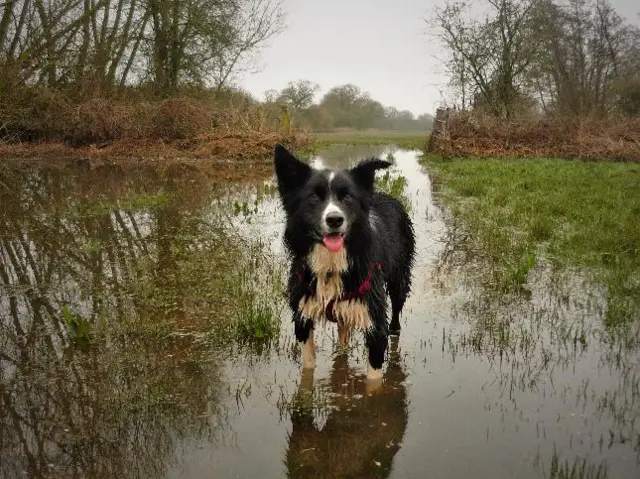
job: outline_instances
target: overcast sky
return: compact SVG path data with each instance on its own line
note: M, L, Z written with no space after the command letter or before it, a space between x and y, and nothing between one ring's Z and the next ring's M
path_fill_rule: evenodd
M446 85L434 37L430 35L423 18L429 15L435 6L443 4L445 0L283 0L287 14L287 29L272 41L262 54L259 73L246 76L240 84L261 100L265 91L271 89L281 90L291 80L308 79L320 85L320 96L335 85L352 83L369 92L374 99L385 105L409 110L416 114L433 112L441 100L440 92ZM636 0L610 0L617 11L635 24L639 23L640 2Z

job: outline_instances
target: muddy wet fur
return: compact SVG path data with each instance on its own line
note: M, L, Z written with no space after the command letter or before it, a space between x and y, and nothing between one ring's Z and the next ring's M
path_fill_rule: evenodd
M314 367L313 332L315 325L328 321L337 322L341 337L349 330L358 329L364 332L368 353L370 378L380 377L389 335L400 333L400 316L411 287L411 274L415 251L415 240L412 222L401 203L391 196L374 190L375 174L378 169L387 169L391 163L377 159L364 160L349 170L316 170L299 160L282 146L275 146L275 168L281 201L286 213L285 245L291 258L291 265L288 284L289 303L292 310L296 337L301 346L304 367ZM329 250L335 244L337 235L342 246L336 253ZM391 301L391 322L388 317L387 294Z

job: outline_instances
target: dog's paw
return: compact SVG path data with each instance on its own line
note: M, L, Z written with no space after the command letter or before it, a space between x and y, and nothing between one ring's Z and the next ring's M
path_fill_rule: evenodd
M315 351L314 342L312 334L311 334L305 342L301 342L300 344L302 359L302 365L303 369L311 369L315 368Z
M369 365L367 373L367 377L365 385L365 390L367 395L372 395L380 393L382 389L383 377L381 369L374 369Z
M371 381L380 380L383 378L382 369L374 369L369 363L367 371L367 380Z

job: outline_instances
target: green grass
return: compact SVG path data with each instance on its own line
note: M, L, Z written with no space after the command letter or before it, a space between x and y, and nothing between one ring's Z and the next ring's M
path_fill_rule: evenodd
M126 211L149 211L162 209L168 206L172 200L168 194L160 192L161 193L150 195L141 194L115 199L102 199L83 202L78 205L79 210L78 214L89 216L99 216L104 215L115 209Z
M561 462L556 453L554 452L551 463L549 475L549 479L606 479L608 476L608 469L605 462L595 465L590 463L585 459L576 458L572 463L567 460Z
M232 327L231 336L236 343L255 347L260 350L270 346L277 338L280 331L280 319L285 306L284 300L286 296L282 279L284 275L283 271L279 265L273 263L271 257L265 253L265 245L259 242L245 247L243 260L240 261L239 268L229 277L228 282L231 290L235 292L235 306L232 318Z
M265 345L276 339L280 330L280 315L281 311L274 309L272 303L265 298L256 298L255 294L247 294L247 300L242 306L241 310L237 311L237 317L235 321L235 332L234 336L235 340L241 344Z
M339 144L346 145L395 145L401 148L424 150L427 140L429 134L425 131L401 131L379 130L346 130L333 132L321 133L316 133L314 148L323 148Z
M637 315L640 305L640 166L631 164L570 161L550 159L522 160L445 159L425 154L423 161L435 183L440 198L451 210L456 221L461 221L494 265L490 282L500 291L516 291L526 283L528 273L542 255L558 269L574 266L585 268L608 287L608 321L613 324L623 322Z

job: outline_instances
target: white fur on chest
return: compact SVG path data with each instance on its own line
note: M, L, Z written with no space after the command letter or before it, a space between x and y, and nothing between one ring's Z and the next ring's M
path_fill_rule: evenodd
M300 301L299 306L301 313L305 318L317 321L326 321L326 307L331 300L336 300L341 297L344 291L341 276L348 268L348 261L345 248L336 253L331 252L321 244L316 244L307 259L310 268L317 277L315 296L311 297L304 296ZM352 299L347 301L336 301L333 306L333 314L340 324L349 328L365 331L371 327L371 320L366 304L359 299Z

